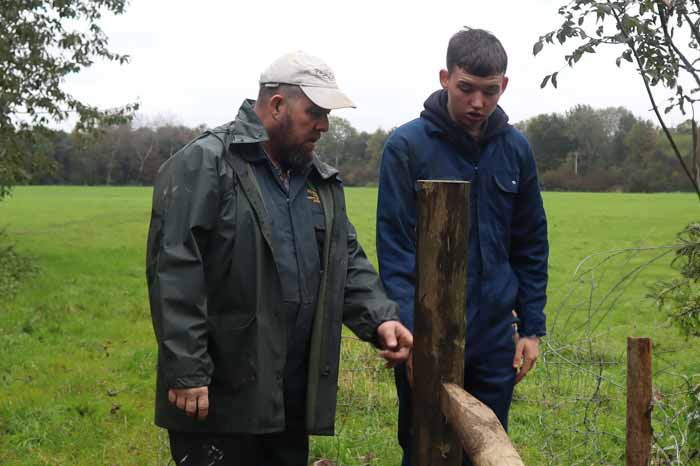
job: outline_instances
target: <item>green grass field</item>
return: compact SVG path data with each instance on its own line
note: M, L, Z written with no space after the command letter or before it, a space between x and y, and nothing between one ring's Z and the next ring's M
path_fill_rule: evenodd
M18 249L33 256L40 272L23 284L15 297L0 297L0 465L167 465L169 456L164 434L152 424L155 347L146 297L144 257L151 190L146 188L19 187L12 197L0 203L0 226L5 225ZM692 220L700 218L700 204L691 194L656 195L545 193L545 203L549 218L551 250L548 314L552 330L550 349L534 374L518 387L511 415L511 436L528 464L621 464L624 447L624 393L615 388L615 383L624 385L623 361L626 335L648 335L654 337L656 352L655 367L660 391L678 381L681 374L700 373L699 342L685 340L646 296L650 284L671 275L668 256L643 269L616 302L603 298L621 277L652 258L656 252L625 253L574 279L575 266L587 255L615 249L646 247L674 243L675 233ZM395 440L396 408L392 378L372 351L349 335L344 344L336 438L313 438L312 457L328 457L345 465L399 465L399 448ZM347 189L350 216L369 255L376 264L374 247L376 188ZM577 369L566 371L565 359L586 365L594 354L598 361L613 361L608 383L588 397L591 386L600 385L600 373L576 379ZM602 256L596 256L586 264L600 264Z

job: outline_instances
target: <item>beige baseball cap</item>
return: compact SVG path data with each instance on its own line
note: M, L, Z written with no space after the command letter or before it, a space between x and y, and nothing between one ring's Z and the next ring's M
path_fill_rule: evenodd
M333 71L320 59L300 51L284 54L277 59L261 74L259 84L269 87L275 87L281 84L289 84L299 86L308 98L315 104L325 109L355 108L354 103L339 89Z

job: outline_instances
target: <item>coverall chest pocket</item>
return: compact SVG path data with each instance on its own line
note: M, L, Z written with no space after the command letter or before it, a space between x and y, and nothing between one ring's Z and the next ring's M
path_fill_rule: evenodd
M520 190L520 182L518 173L510 172L498 172L493 174L492 181L494 187L492 200L493 204L494 213L500 217L509 221L512 217L514 205L516 197Z

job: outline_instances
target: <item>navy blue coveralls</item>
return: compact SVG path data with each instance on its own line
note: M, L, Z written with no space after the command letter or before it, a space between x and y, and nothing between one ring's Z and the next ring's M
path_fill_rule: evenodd
M493 410L506 429L516 373L512 366L516 336L513 324L517 322L520 335L541 336L546 333L544 309L546 298L548 246L546 221L533 153L524 136L507 122L507 116L500 107L488 118L478 142L451 121L446 108L447 95L445 90L435 92L426 101L421 117L405 124L394 131L385 145L381 164L377 218L377 251L382 281L390 298L400 304L401 321L412 331L415 287L415 263L416 193L418 180L459 180L471 182L470 221L466 315L467 331L464 388ZM396 368L395 375L399 405L399 441L404 451L403 466L411 466L411 393L403 365Z

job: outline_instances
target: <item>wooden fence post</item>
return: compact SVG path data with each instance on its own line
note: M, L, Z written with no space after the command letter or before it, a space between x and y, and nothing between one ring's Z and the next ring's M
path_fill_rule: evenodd
M651 339L629 337L627 345L628 355L627 382L627 420L626 443L626 466L648 466L650 460L652 435L651 424L652 378L652 344Z
M469 219L469 183L454 181L419 181L419 189L417 197L416 256L416 282L414 325L414 375L412 420L413 430L413 466L460 466L462 461L462 448L455 434L448 426L441 412L440 397L443 382L452 383L462 386L464 373L465 321Z

